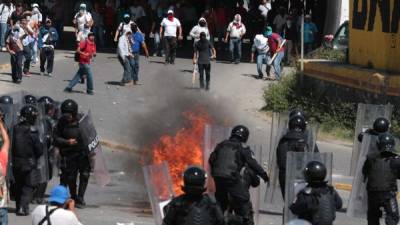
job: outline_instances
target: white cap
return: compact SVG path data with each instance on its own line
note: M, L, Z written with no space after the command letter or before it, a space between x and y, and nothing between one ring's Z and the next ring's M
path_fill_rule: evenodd
M32 6L32 8L39 8L39 5L37 3L33 3Z
M168 10L167 14L174 14L174 12L171 8L170 10Z
M80 4L80 8L86 8L86 4L85 3L81 3L83 4Z

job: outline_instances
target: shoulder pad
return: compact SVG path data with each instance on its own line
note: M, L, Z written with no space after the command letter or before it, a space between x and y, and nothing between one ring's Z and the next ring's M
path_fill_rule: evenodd
M306 187L303 189L303 193L307 194L305 195L310 195L312 192L312 188L310 187Z

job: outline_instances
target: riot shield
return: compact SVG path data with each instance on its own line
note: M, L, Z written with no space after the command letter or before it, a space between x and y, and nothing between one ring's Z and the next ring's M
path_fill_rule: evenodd
M205 171L206 171L208 175L207 184L207 192L210 193L214 193L215 191L215 186L211 175L211 171L209 163L208 163L210 155L218 144L223 141L229 138L231 130L231 128L206 124L205 127L204 133L203 154L203 167Z
M380 105L364 104L360 103L358 106L357 113L356 125L354 139L353 149L351 161L350 172L350 177L355 175L358 162L361 148L361 144L358 140L358 135L362 132L366 131L367 129L372 128L374 122L378 117L382 117L386 118L390 121L392 116L393 106L391 105Z
M297 195L307 184L305 180L303 172L307 164L312 161L318 161L322 163L326 166L327 170L327 175L326 180L330 185L332 182L332 162L333 154L331 153L300 152L287 152L286 173L285 201L284 214L284 222L286 223L297 218L289 209L290 206L294 201Z
M38 109L39 113L37 120L35 125L37 130L38 130L40 142L42 143L43 152L42 156L38 158L37 162L38 178L38 182L41 183L46 183L49 179L49 166L48 162L49 156L48 148L46 142L46 133L45 122L46 124L45 117L45 111L44 106L40 104L37 104L34 106Z
M174 195L172 181L169 172L167 162L162 162L164 163L159 164L144 166L143 167L144 178L147 191L151 205L154 219L155 219L156 225L162 225L162 220L164 217L164 207L170 202Z
M283 136L287 133L288 129L288 113L274 113L272 118L269 150L268 171L270 178L270 182L269 187L267 187L264 201L267 203L267 211L275 213L282 212L284 202L279 182L279 169L277 163L277 149L280 141ZM306 151L314 151L314 147L315 148L318 130L318 125L311 125L306 129L307 146Z
M93 171L96 182L98 184L101 186L107 185L111 180L111 178L108 172L104 158L99 138L92 119L91 113L90 111L82 117L79 122L79 128L81 133L84 146L86 146L88 152L91 165L91 170Z
M376 136L375 138L371 135L366 134L363 138L360 154L358 158L358 163L356 168L356 172L353 180L352 189L350 194L349 201L347 209L347 215L351 217L366 218L367 212L368 201L367 196L366 182L364 182L364 176L362 172L362 169L366 160L368 154L372 153L371 150L373 151L376 144Z

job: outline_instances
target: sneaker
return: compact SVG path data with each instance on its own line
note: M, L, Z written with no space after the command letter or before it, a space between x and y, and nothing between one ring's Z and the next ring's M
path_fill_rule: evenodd
M30 72L27 72L23 73L23 76L30 77L32 76Z
M90 95L94 95L94 92L92 91L87 91L87 94Z
M77 198L75 202L75 204L76 208L83 209L85 208L86 204L86 202L82 199L84 198Z
M49 73L45 75L48 75L46 76L52 77L52 73Z
M72 88L67 87L64 89L64 93L65 92L71 93L72 92Z

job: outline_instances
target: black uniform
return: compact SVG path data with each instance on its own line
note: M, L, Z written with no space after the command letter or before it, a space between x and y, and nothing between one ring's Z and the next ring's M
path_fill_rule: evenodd
M43 153L43 147L40 141L37 129L25 122L22 122L14 127L12 156L13 168L13 174L15 181L14 187L17 213L21 210L27 215L29 212L29 202L31 201L34 189L37 184L37 176L39 176L37 170L37 161Z
M90 166L87 148L83 145L81 133L79 127L79 118L77 118L72 122L67 121L66 117L61 117L57 125L55 132L55 145L59 148L62 159L61 172L61 184L69 187L71 198L76 200L78 204L84 204L84 196L88 183L90 175ZM70 145L68 142L69 139L75 139L78 143L74 145ZM79 180L79 188L77 193L77 178L78 174L80 175Z
M302 219L308 221L313 225L332 225L336 217L336 210L341 209L342 207L342 200L334 188L330 186L324 182L319 184L313 184L309 185L298 193L296 201L290 206L291 213L298 215L299 219Z
M253 154L250 148L234 137L227 140L217 145L217 146L211 155L209 161L211 168L211 173L214 179L216 187L216 191L215 195L217 200L220 205L223 212L229 209L228 208L243 219L243 224L254 224L252 205L250 201L250 196L248 183L244 181L240 173L246 164L258 176L262 177L264 180L268 180L267 174L254 158Z
M301 152L310 151L308 149L307 140L308 138L306 133L300 131L290 130L280 139L277 149L277 162L279 170L279 181L282 194L283 198L285 197L285 184L286 170L287 152ZM317 145L315 143L314 152L319 152Z
M382 215L380 208L383 208L386 216L385 221L387 225L396 225L399 221L399 211L396 197L397 191L397 179L399 175L400 163L400 158L391 153L385 152L377 153L375 152L368 155L363 167L363 171L364 179L368 180L367 184L368 198L368 211L367 215L368 219L368 225L379 225L379 219Z
M222 212L215 200L214 200L206 194L204 195L194 195L185 194L173 199L165 208L166 215L163 221L163 225L223 225L224 223L224 217Z

